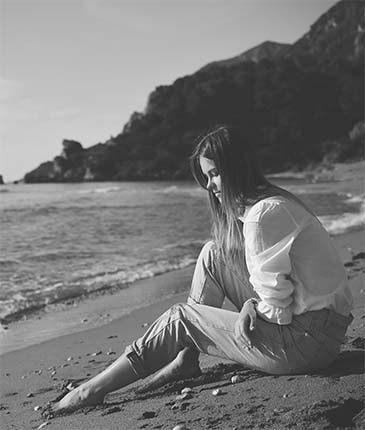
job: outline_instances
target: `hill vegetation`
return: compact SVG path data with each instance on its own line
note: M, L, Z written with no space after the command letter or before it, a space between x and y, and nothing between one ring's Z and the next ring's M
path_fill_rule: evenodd
M341 161L362 157L364 136L364 56L365 38L364 5L362 1L342 0L330 9L315 22L308 33L292 45L267 42L231 59L210 63L191 75L179 78L171 85L158 87L150 94L144 113L134 112L121 133L106 142L84 149L79 142L64 140L62 153L53 160L43 164L25 175L24 182L48 182L126 180L182 179L189 178L187 160L197 135L206 127L218 123L227 123L239 126L249 134L256 147L266 172L302 168L311 163L323 160L328 162Z

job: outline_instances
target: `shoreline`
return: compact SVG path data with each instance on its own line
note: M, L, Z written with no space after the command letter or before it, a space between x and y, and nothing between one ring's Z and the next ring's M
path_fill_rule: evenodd
M133 288L133 295L126 288L116 292L106 292L101 295L90 296L80 300L79 298L68 300L68 304L63 303L50 305L46 309L30 314L27 318L16 320L7 325L7 329L0 332L0 357L4 354L34 345L72 333L76 333L94 329L148 308L162 301L179 300L185 300L188 293L194 268L194 264L185 268L172 271L134 282L129 288ZM122 302L124 307L119 307Z
M342 218L337 218L332 215L324 216L323 222L329 230L331 234L339 235L352 231L357 231L364 227L365 223L362 219L361 213L365 211L365 173L365 161L359 161L351 163L341 163L334 165L331 170L322 168L312 171L306 171L300 172L300 176L310 178L315 171L318 181L312 183L306 181L306 194L325 192L329 194L333 192L337 194L346 195L350 202L352 198L355 204L359 204L359 213L346 212L346 207ZM66 294L57 293L55 298L47 296L43 302L38 305L36 303L22 304L23 309L15 310L17 306L15 304L13 310L10 309L6 312L4 307L3 317L0 320L0 334L16 322L24 320L29 321L35 318L42 318L49 312L57 312L61 310L67 310L70 306L74 306L85 301L101 299L106 295L114 294L118 295L122 289L130 290L138 283L132 281L123 285L115 286L106 284L99 289L90 292L82 291L77 292L71 291L68 298ZM295 172L284 172L273 175L271 179L277 179L290 177L294 178L299 174ZM174 268L168 268L165 273L177 270ZM119 316L124 315L121 312ZM287 185L289 189L291 185ZM146 277L145 280L150 278Z
M0 331L0 357L7 353L35 345L69 334L82 332L104 326L125 317L129 316L135 312L146 310L159 304L160 300L175 303L186 300L194 268L194 264L184 268L171 271L149 278L137 281L131 284L129 288L133 288L133 294L125 289L115 292L106 290L104 294L72 299L66 303L53 304L42 310L31 314L24 319L15 320L8 325L6 330ZM341 259L344 264L351 264L351 257L365 250L365 230L359 230L332 237ZM129 307L126 311L126 300L129 300ZM120 307L119 303L123 303L123 308Z

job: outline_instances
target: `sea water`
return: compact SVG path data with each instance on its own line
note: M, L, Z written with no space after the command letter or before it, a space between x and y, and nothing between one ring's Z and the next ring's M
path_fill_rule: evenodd
M0 320L37 309L51 303L61 302L77 297L87 297L91 293L127 289L133 296L133 282L193 264L202 246L210 237L210 217L206 193L191 182L139 182L58 184L29 184L5 185L0 188ZM334 235L358 228L363 222L364 197L330 192L309 192L304 181L293 181L287 180L280 184L298 195L314 210L330 233Z

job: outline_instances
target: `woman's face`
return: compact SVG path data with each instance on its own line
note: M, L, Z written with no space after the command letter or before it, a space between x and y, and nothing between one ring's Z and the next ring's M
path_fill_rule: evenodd
M199 159L202 172L206 178L207 182L207 189L213 192L214 196L218 199L220 203L222 202L221 195L221 177L219 172L213 160L202 156Z

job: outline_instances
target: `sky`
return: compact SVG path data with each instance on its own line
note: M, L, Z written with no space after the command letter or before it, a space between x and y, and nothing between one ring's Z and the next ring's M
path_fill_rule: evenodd
M319 17L337 2L336 0L0 0L0 172L6 182L19 179L45 161L51 160L62 152L62 139L73 139L88 147L119 134L134 111L144 112L149 94L158 86L171 84L178 78L193 73L208 63L233 57L267 40L285 43L293 43L306 33Z

